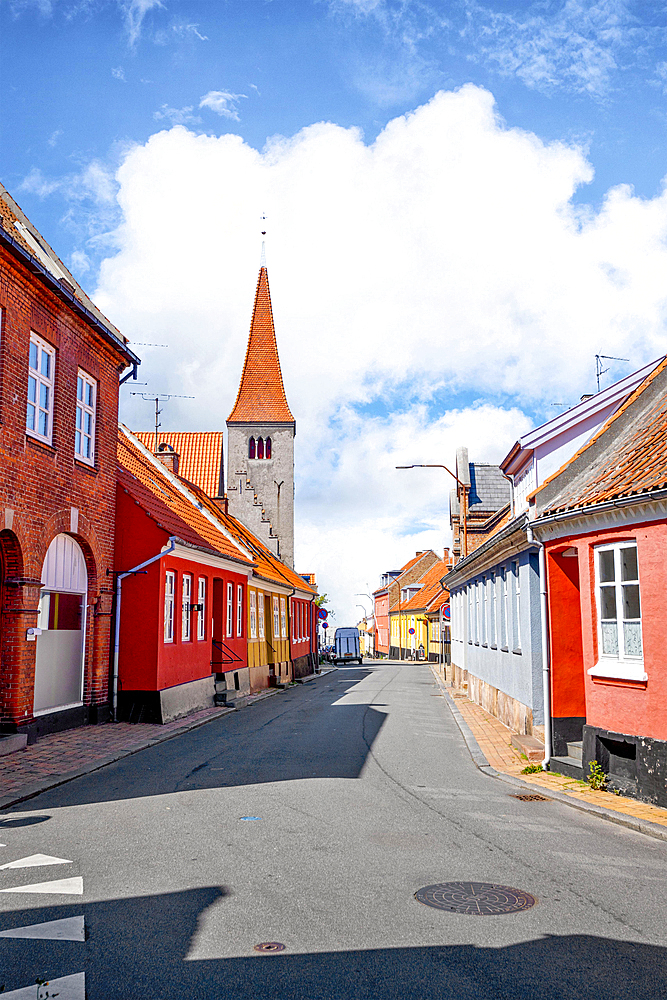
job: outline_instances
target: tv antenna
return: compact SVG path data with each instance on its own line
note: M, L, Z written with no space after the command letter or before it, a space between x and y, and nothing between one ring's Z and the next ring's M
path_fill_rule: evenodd
M629 362L629 359L620 358L612 356L607 356L599 354L595 354L596 364L597 391L599 394L600 390L600 379L602 375L609 371L609 367L605 368L603 365L603 360L614 360L626 362Z
M154 396L139 392L132 392L131 395L141 396L144 401L154 402L155 406L155 446L154 450L156 454L158 450L158 434L161 423L159 420L162 410L159 403L163 403L173 398L195 398L194 396L173 394L158 393Z

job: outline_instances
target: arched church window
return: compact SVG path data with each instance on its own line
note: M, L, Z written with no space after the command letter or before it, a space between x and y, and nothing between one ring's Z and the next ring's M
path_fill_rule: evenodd
M249 444L248 455L250 459L254 459L256 452L256 446L254 437L250 437Z
M259 437L257 443L257 459L264 459L264 442L262 437Z
M272 456L272 447L271 438L267 437L265 445L265 454L267 459L270 459Z

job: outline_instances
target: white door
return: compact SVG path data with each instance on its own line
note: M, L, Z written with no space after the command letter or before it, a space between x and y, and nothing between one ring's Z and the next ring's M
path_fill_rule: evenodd
M38 626L43 632L37 639L33 713L39 715L81 705L83 696L83 666L86 610L87 574L84 556L77 542L68 535L60 534L51 542L44 562L42 574L42 590L39 607Z

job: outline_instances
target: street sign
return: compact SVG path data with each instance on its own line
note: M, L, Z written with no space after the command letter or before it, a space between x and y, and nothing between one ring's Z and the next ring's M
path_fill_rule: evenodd
M327 619L328 615L328 611L324 608L320 608L318 611L318 618L322 620L323 620Z
M325 621L322 626L325 631L328 627L328 625Z
M415 629L413 628L409 628L408 632L410 635L414 635L415 633Z
M442 604L440 607L440 611L445 621L450 621L450 604Z

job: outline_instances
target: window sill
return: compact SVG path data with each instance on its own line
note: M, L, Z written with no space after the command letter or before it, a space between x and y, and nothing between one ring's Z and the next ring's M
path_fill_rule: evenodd
M94 464L90 464L79 458L75 455L74 461L76 467L85 472L89 474L96 475L98 474L98 470Z
M519 647L512 649L513 654L522 655L522 649Z
M30 444L38 447L52 454L56 454L56 450L50 442L26 430L26 442Z
M588 675L592 677L610 678L643 682L648 680L648 677L644 670L644 661L623 661L613 658L601 658L596 665L587 671Z

